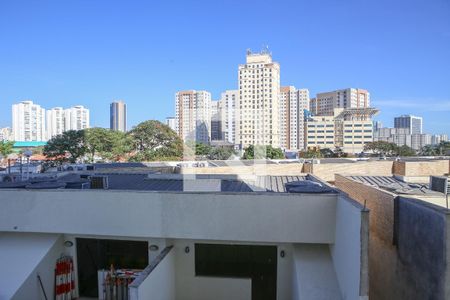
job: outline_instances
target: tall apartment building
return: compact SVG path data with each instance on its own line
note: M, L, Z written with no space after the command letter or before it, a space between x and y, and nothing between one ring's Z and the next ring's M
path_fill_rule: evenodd
M166 117L166 119L165 124L171 128L172 130L176 131L176 118L174 117Z
M61 134L65 131L65 110L61 107L56 107L46 111L46 133L47 139L50 139L55 136Z
M217 141L222 140L222 131L220 105L220 101L211 101L211 140Z
M10 127L3 127L5 128L0 128L0 141L10 141L12 138L12 131Z
M332 116L335 108L342 108L346 109L351 108L365 108L370 107L370 95L368 91L363 89L348 88L346 89L337 90L329 92L318 93L315 98L311 99L311 105L310 103L311 112L315 115L325 115Z
M126 104L122 101L115 101L110 104L110 129L113 130L117 131L126 132L127 130L127 108Z
M236 105L239 99L239 90L227 90L221 94L221 98L219 103L221 123L222 129L222 139L232 144L236 144Z
M45 116L45 109L41 108L41 106L30 101L23 101L19 103L12 105L12 120L13 140L18 141L46 141Z
M207 143L211 142L211 94L206 91L200 91L191 90L187 91L183 91L177 92L175 96L176 120L176 131L183 141L194 140L198 142Z
M280 130L280 139L281 147L285 149L296 150L304 149L304 111L309 109L309 91L306 89L297 89L293 86L280 87L280 99L279 108L280 116L279 114Z
M373 127L372 116L379 112L373 108L358 108L344 109L340 108L334 110L333 116L312 116L307 119L305 127L306 133L306 144L307 148L317 147L318 148L341 148L344 153L359 153L363 151L365 144L373 141Z
M65 130L80 130L85 129L90 127L90 121L89 110L81 105L77 105L65 110Z
M422 132L422 127L423 121L422 117L419 117L411 115L401 115L403 116L395 117L394 120L394 128L404 128L409 129L411 135L412 134L421 134Z
M236 106L236 144L243 148L249 145L271 145L278 148L280 145L279 128L280 130L279 113L280 75L280 67L278 63L273 62L271 54L267 51L262 51L259 53L252 53L249 49L246 56L246 64L239 65L238 74L238 81L239 99Z

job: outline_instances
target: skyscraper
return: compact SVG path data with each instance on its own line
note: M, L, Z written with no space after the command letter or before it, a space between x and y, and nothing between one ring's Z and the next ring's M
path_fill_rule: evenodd
M422 134L422 124L423 122L422 117L419 117L411 115L401 115L403 116L395 117L394 120L394 127L397 128L405 128L410 130L409 134Z
M81 105L77 105L65 110L65 131L70 130L80 130L85 129L90 127L90 121L89 110Z
M246 64L239 65L238 74L238 82L239 98L236 105L236 144L243 148L249 145L271 145L278 148L280 144L279 130L280 128L279 117L280 72L280 67L278 63L272 61L272 55L266 49L258 53L253 53L248 49L246 57Z
M20 103L12 105L12 120L13 140L18 141L46 141L45 118L45 109L41 108L41 106L33 103L32 101L23 101Z
M55 136L61 134L65 131L65 112L63 108L61 107L56 107L49 110L47 110L46 117L46 133L47 139L50 139Z
M320 93L317 94L316 98L311 99L311 112L315 115L323 115L332 116L335 108L342 108L346 109L351 108L365 108L370 107L370 95L367 90L351 88L336 90L335 91Z
M297 89L293 86L288 86L284 87L281 87L280 98L280 114L279 118L280 122L280 137L281 147L285 149L296 150L300 150L304 148L304 111L309 109L309 91L306 89Z
M209 143L211 139L211 94L206 91L200 91L190 90L188 91L183 91L177 92L175 96L176 120L176 131L182 140L185 141L189 140L204 143Z
M115 101L110 104L110 129L112 130L126 132L127 130L127 109L126 104L122 101Z
M222 125L220 109L220 101L211 101L211 140L217 141L222 139Z

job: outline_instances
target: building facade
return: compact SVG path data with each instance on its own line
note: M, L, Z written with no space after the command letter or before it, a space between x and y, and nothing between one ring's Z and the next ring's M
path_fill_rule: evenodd
M176 117L176 131L183 141L191 140L203 143L209 143L211 140L211 94L206 91L200 91L191 90L187 91L183 91L177 92L175 96Z
M259 53L252 53L249 49L246 56L246 64L240 65L238 69L238 82L239 100L236 106L236 143L242 149L250 145L271 145L275 147L280 147L280 139L279 132L280 128L279 115L280 71L280 67L278 63L273 61L271 53L267 51L262 51Z
M217 141L222 140L222 125L220 109L220 101L211 101L211 140L213 141Z
M12 131L10 127L3 127L5 128L0 128L0 141L8 141L12 140Z
M366 108L370 107L370 95L368 91L363 89L351 88L336 90L335 91L320 93L317 94L316 98L311 99L311 105L310 103L311 112L315 115L327 115L332 116L335 108Z
M47 126L46 131L47 139L50 139L55 136L61 134L65 131L65 112L63 108L61 107L56 107L46 111L46 124Z
M165 121L165 124L171 128L172 130L176 131L176 118L174 117L167 117Z
M90 118L89 109L88 109L81 105L77 105L65 110L65 130L81 130L86 129L90 127Z
M221 98L219 104L222 124L222 139L232 144L236 144L236 104L239 99L239 90L227 90L221 94Z
M20 103L12 105L12 122L13 140L18 141L45 141L47 137L46 135L45 120L45 109L41 108L41 106L30 101L23 101Z
M304 149L304 111L309 109L309 91L306 89L297 89L293 86L280 87L280 114L279 118L280 124L280 140L282 149L296 150L300 150Z
M395 117L394 120L394 128L404 128L409 129L410 134L422 134L422 127L423 121L422 117L419 117L411 115L401 115L403 116Z
M110 104L110 129L112 130L126 132L127 130L127 108L126 104L122 101L115 101Z
M339 148L346 153L358 154L364 151L364 145L373 141L373 127L372 116L379 112L373 108L353 108L351 109L335 109L332 116L312 116L306 119L306 144L307 148L328 148L332 149Z

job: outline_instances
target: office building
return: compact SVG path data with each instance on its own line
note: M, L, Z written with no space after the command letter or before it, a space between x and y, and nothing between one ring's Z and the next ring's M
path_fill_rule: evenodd
M409 129L411 135L412 134L422 134L422 126L423 122L422 117L419 117L411 115L401 115L403 116L395 117L394 120L394 128L404 128Z
M166 117L166 119L165 124L171 128L172 130L176 131L176 118L174 117Z
M122 101L115 101L110 104L110 129L112 130L126 132L127 130L127 108L126 104Z
M325 115L332 116L335 108L341 108L345 109L352 108L366 108L370 107L370 95L368 91L363 89L348 88L346 89L337 90L329 92L318 93L315 98L311 99L311 105L310 103L311 112L315 115Z
M175 96L176 117L176 130L178 134L183 141L189 140L204 143L209 143L211 140L211 94L206 91L201 91L189 90L187 91L183 91L177 92Z
M47 124L46 131L47 139L50 139L55 136L61 134L65 131L65 110L61 107L56 107L46 111L46 126Z
M285 87L281 87L280 92L280 101L279 105L280 109L280 114L279 118L280 126L280 139L282 149L296 150L300 150L304 149L304 111L309 109L309 91L306 89L297 89L293 86L287 86Z
M236 144L236 138L235 140L236 132L236 104L239 99L239 90L227 90L221 94L220 105L219 103L220 108L222 132L222 139L231 144Z
M90 127L90 119L89 110L81 105L77 105L65 110L65 131L72 130L82 130Z
M12 121L13 141L45 141L47 138L46 134L45 121L45 109L41 108L41 106L30 101L23 101L19 103L12 105Z
M280 73L280 65L272 60L272 55L266 50L256 53L252 53L249 49L246 56L246 64L239 65L238 74L238 80L239 100L236 106L236 142L242 149L250 145L271 145L275 147L280 147L280 139L279 132L280 128L279 115Z
M360 108L342 109L334 109L333 116L312 116L307 118L305 128L306 144L307 148L331 148L329 149L339 148L346 153L357 154L363 152L365 144L373 141L373 124L372 117L379 112L374 108Z

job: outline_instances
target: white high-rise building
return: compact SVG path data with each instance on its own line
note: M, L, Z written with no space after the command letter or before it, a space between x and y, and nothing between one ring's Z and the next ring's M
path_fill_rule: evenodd
M368 91L363 89L347 88L348 89L335 90L335 91L320 93L317 94L316 98L311 99L310 109L313 114L322 116L323 115L332 116L335 108L342 108L346 109L353 108L366 108L370 107L370 95Z
M236 104L238 100L239 94L239 90L227 90L222 93L219 105L219 109L221 114L222 139L232 144L235 144L236 128Z
M18 141L46 141L45 118L45 109L41 108L41 106L30 101L23 101L20 103L12 105L12 120L13 140Z
M246 64L239 65L238 75L239 97L236 107L236 143L242 148L252 145L271 145L275 147L280 147L279 128L280 130L279 114L280 74L280 67L278 63L273 62L271 53L266 50L256 53L252 53L249 49L246 56Z
M61 107L56 107L49 110L47 110L46 117L46 131L47 139L50 139L55 136L61 134L65 131L65 112L63 108Z
M10 127L3 127L5 128L0 128L0 141L10 141L12 138L12 131Z
M169 126L172 130L176 131L176 118L174 117L166 117L166 122L165 122L167 126Z
M211 142L211 94L206 91L200 91L191 90L187 91L183 91L177 92L175 97L176 117L176 131L183 141L194 140L198 142L207 143Z
M70 130L80 130L85 129L90 127L90 121L89 110L80 105L77 105L65 110L65 131Z
M285 149L296 150L300 150L304 149L304 110L309 110L309 91L306 89L297 89L293 86L288 86L280 88L280 114L279 118L280 122L280 135L281 147Z

